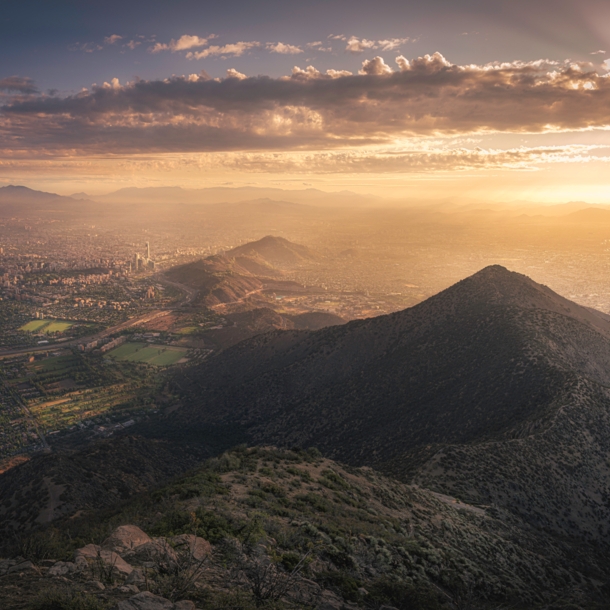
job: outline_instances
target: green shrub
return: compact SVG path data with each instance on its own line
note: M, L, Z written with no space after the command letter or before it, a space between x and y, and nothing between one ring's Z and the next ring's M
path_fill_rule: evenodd
M378 608L384 605L389 605L401 610L440 610L442 606L435 591L431 589L429 585L420 584L416 585L389 578L384 578L367 585L367 594L364 599L368 607Z
M157 536L171 536L186 533L190 533L196 525L193 521L192 515L186 511L174 510L169 510L164 513L162 518L150 528L150 534Z
M360 581L343 571L325 571L317 574L316 579L324 588L328 588L337 592L347 601L356 602L360 601L362 597L358 590L363 585Z

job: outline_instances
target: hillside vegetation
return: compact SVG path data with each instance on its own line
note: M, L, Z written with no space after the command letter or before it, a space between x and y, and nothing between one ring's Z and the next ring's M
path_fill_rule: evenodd
M188 598L199 608L323 608L328 610L393 607L402 610L465 608L497 608L499 602L510 602L512 608L576 608L563 604L588 602L587 608L602 608L603 593L595 583L595 563L583 564L584 573L558 566L575 564L562 546L522 540L512 526L478 508L385 478L372 470L347 468L322 457L316 450L300 451L254 448L232 450L149 495L143 495L119 509L59 522L55 526L21 541L19 551L35 565L14 571L0 580L0 594L12 602L11 608L42 608L44 600L69 586L72 596L81 591L104 608L144 590L176 602ZM184 555L185 543L189 543L195 558ZM14 559L9 570L20 565Z

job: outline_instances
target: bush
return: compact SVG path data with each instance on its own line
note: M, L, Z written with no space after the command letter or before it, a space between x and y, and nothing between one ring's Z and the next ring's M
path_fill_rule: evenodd
M416 585L386 578L387 579L381 579L367 586L368 593L365 597L365 601L369 607L378 608L384 605L388 605L393 606L399 610L440 610L442 607L439 601L438 596L428 585Z
M345 572L341 571L326 571L317 574L317 581L326 588L334 590L340 594L346 601L357 602L361 601L361 596L358 590L362 585L361 581L356 579Z

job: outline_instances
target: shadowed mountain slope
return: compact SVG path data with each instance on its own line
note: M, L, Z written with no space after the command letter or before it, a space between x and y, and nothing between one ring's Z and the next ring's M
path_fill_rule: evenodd
M238 301L255 292L262 290L263 285L259 279L250 275L249 271L235 264L234 260L221 256L215 256L175 267L166 272L166 276L172 281L194 288L198 291L198 299L208 306Z
M167 425L164 434L183 435L188 428L190 438L228 444L243 442L319 447L326 455L354 464L375 466L404 478L420 473L423 481L439 490L467 493L479 503L493 503L567 535L583 535L597 539L608 539L610 472L606 459L610 446L610 400L605 386L610 385L610 323L607 316L571 302L524 276L493 265L420 304L402 312L312 332L293 331L270 333L245 341L177 379L186 403ZM451 448L453 468L438 467L439 451ZM552 452L558 464L548 463L549 437L562 431ZM523 489L523 506L514 505L511 490ZM535 516L530 510L537 492L542 504ZM586 506L586 519L574 518ZM575 514L562 516L568 504ZM586 469L579 468L579 458L586 459ZM570 409L576 410L571 420L565 418ZM530 485L533 476L543 489ZM570 495L562 501L560 488ZM502 480L496 475L501 461ZM570 449L570 437L578 446Z

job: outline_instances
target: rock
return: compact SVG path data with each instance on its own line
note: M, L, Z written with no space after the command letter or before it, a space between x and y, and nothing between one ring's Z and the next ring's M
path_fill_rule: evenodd
M105 590L105 585L99 581L92 581L87 584L89 584L93 587L94 587L101 591Z
M94 567L96 563L101 561L106 566L112 566L113 572L121 576L127 576L133 571L133 567L129 564L118 554L112 551L103 549L96 545L90 544L75 551L75 563L82 565L85 560L89 567Z
M126 580L124 584L131 585L145 585L146 581L144 574L138 569L134 569L129 575Z
M118 603L114 608L114 610L175 610L175 605L170 601L164 598L155 595L147 591L145 591L131 597Z
M69 562L58 561L48 570L47 574L52 577L65 576L73 573L77 571L77 567L75 563Z
M132 584L128 584L118 587L118 591L125 593L138 593L140 592L137 586Z
M189 600L182 600L184 601L177 602L174 607L174 610L196 610L196 606L195 606L194 602L193 602Z
M204 539L191 534L183 534L169 538L170 542L178 552L183 552L190 551L191 557L197 561L202 561L203 559L211 554L212 548L210 543Z
M23 561L14 565L8 569L8 574L24 572L34 572L38 573L40 572L36 566L31 561L27 560L28 561Z
M89 544L80 548L75 551L75 562L79 560L79 558L83 558L86 560L92 560L96 559L101 551L101 547L93 544Z
M117 528L112 533L102 544L103 549L115 552L121 555L136 548L153 541L146 533L136 526L132 525L125 525Z
M177 556L174 550L164 538L158 538L137 547L131 551L125 553L124 556L126 560L132 563L141 564L149 562L156 564L160 562L169 563L175 563L177 560Z

